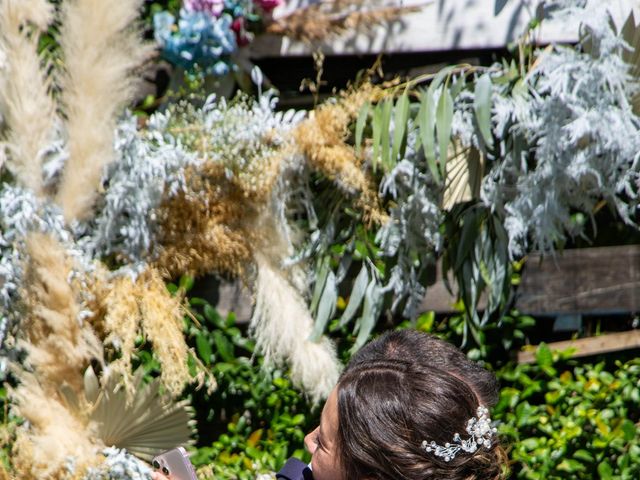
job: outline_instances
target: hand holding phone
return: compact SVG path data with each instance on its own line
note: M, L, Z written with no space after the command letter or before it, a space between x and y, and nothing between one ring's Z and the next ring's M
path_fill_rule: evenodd
M160 454L153 458L152 464L154 469L170 480L197 480L195 470L189 459L189 455L183 447L178 447Z

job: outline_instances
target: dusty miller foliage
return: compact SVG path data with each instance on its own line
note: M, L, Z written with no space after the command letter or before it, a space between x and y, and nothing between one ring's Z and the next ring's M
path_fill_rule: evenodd
M439 227L442 221L442 212L439 206L440 191L427 166L423 155L417 149L417 131L412 128L407 139L407 146L404 157L383 179L380 186L380 193L394 200L394 205L390 211L390 219L379 231L376 239L386 257L397 259L397 263L391 269L385 289L393 291L394 297L393 310L405 300L403 315L413 318L426 292L423 276L426 268L434 263L436 251L440 248L441 238Z
M83 478L83 480L150 480L152 471L146 464L124 450L113 447L108 447L102 453L106 456L105 460L99 467L90 468Z
M119 124L115 141L118 159L108 167L103 181L105 193L97 205L97 216L88 224L81 227L86 234L80 241L86 252L92 257L97 258L115 254L134 265L142 263L153 257L155 245L154 237L158 227L155 212L165 198L170 197L185 189L184 168L198 163L194 154L189 152L174 138L163 131L169 121L167 114L157 113L150 118L148 131L142 132L138 131L135 117L129 116Z
M592 2L585 8L574 2L562 2L563 8L554 14L556 20L579 19L585 38L580 47L557 47L549 53L540 52L540 62L529 74L525 84L508 95L501 87L495 87L493 116L495 136L500 140L498 157L482 184L482 200L503 217L509 237L509 250L512 257L522 256L531 248L546 251L552 251L566 236L582 234L584 229L572 221L572 213L579 211L591 215L598 201L603 199L614 205L623 221L632 224L636 223L639 196L640 118L633 113L629 100L638 88L637 80L630 77L629 67L620 56L629 47L615 31L603 2Z
M4 376L8 359L14 354L13 346L8 344L7 340L15 331L19 324L20 314L15 306L23 276L23 266L26 260L24 253L26 249L25 242L29 232L38 232L50 234L59 241L67 246L70 253L80 257L81 253L72 248L71 242L72 236L66 227L62 213L55 205L42 203L28 190L5 183L0 186L0 377Z

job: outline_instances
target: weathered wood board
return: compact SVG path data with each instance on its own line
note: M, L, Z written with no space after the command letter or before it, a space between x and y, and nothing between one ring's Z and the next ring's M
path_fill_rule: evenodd
M622 332L566 341L549 343L548 346L551 350L557 350L562 351L571 348L575 349L574 357L581 357L635 348L640 348L640 330L634 330L630 331ZM530 349L518 352L517 358L519 363L532 363L536 361L536 355L535 348L531 347Z
M542 260L539 256L533 255L527 260L516 302L516 306L520 312L551 315L567 313L604 314L632 312L640 312L640 245L629 246L607 247L568 250L554 258L548 257Z
M607 314L640 312L640 245L567 250L542 259L539 254L530 255L522 272L521 283L517 292L516 307L521 313L537 315L553 315L573 313L594 314ZM428 290L422 305L424 311L432 310L438 313L451 313L456 296L450 294L443 281L440 266L438 266L436 281ZM484 307L481 301L480 310Z

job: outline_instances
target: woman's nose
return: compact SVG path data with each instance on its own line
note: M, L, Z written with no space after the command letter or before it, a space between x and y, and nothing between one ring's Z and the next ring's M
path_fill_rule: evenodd
M304 441L305 446L308 451L312 454L314 453L317 448L317 444L314 440L315 435L317 435L317 431L319 427L317 427L317 428L305 436Z

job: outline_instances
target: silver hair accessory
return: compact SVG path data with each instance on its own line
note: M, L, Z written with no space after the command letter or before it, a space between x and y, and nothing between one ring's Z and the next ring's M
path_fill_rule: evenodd
M446 443L444 445L438 445L435 441L427 442L426 440L421 443L426 452L431 452L438 457L443 457L446 462L452 460L461 450L468 453L473 453L483 446L491 448L493 438L497 432L496 428L492 427L491 420L488 409L483 406L479 406L477 410L477 416L468 420L466 430L469 435L468 439L462 440L459 433L455 433L453 443Z

